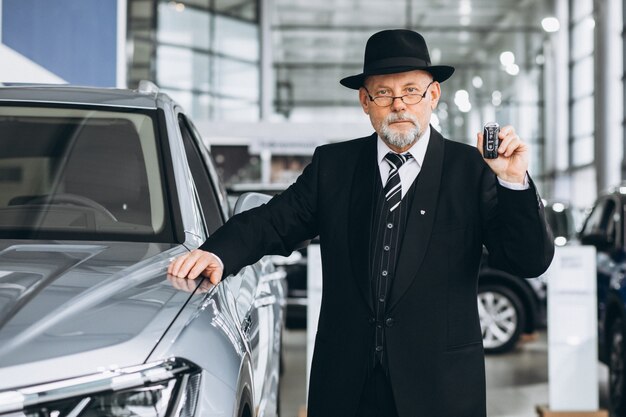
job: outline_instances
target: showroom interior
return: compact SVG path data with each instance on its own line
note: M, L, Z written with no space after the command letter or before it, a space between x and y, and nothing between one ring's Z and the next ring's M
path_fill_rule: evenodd
M626 416L626 405L617 410L611 397L626 391L611 385L611 377L626 374L626 338L623 350L614 347L623 333L617 326L621 309L626 312L626 284L622 287L626 266L626 201L626 156L626 64L625 0L39 0L0 0L0 107L3 101L2 89L35 84L61 84L165 93L186 111L204 145L229 198L231 213L238 197L249 191L277 195L295 181L312 159L316 146L372 135L372 125L360 106L358 92L340 86L339 79L363 71L363 54L368 38L377 31L397 28L417 31L425 37L433 65L452 65L457 71L441 85L441 98L430 119L431 127L450 140L476 146L476 134L490 121L514 126L520 138L530 146L529 173L543 200L557 251L592 246L593 316L577 316L550 307L550 272L527 280L505 274L486 264L481 267L478 299L482 325L495 325L497 312L483 312L500 295L511 296L502 301L518 318L508 335L484 333L487 411L489 417L525 417ZM273 257L276 270L286 275L284 328L281 343L281 374L275 398L281 417L306 417L307 385L322 288L314 283L321 273L319 243L315 240L287 257ZM567 392L563 395L589 395L596 408L549 413L536 407L549 405L560 388L551 385L549 357L576 355L550 350L550 329L562 326L559 320L593 325L592 393ZM0 157L0 188L18 180ZM615 306L595 299L604 284L615 289ZM571 297L588 296L579 288L553 296L565 303L579 303ZM580 371L568 369L560 380L580 378ZM0 295L6 269L0 252ZM0 416L5 416L2 396L7 386L0 384ZM0 317L0 341L3 326L11 320ZM259 412L263 405L248 415L276 415ZM574 269L574 273L589 270L585 264ZM0 296L0 315L6 312ZM610 364L622 370L612 374ZM601 240L600 231L612 236ZM582 344L572 335L574 347Z

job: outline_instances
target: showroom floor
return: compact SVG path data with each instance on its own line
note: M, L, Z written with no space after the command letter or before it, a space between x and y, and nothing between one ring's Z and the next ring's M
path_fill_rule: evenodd
M535 406L548 403L547 342L545 332L540 332L535 340L521 344L514 353L487 357L486 362L487 386L487 409L489 417L536 417ZM286 330L284 337L285 372L281 384L281 417L305 417L304 408L306 392L305 372L306 368L306 330ZM598 365L600 383L600 404L603 409L607 407L607 368L603 365Z

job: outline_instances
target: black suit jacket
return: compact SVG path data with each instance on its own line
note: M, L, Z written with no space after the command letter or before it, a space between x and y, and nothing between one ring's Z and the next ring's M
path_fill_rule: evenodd
M416 186L387 309L386 349L391 383L400 417L482 417L486 416L484 358L476 295L478 270L483 243L489 249L491 265L523 277L539 276L549 266L554 249L545 221L541 201L532 182L529 190L515 191L503 188L475 148L445 139L432 127L430 141ZM296 244L319 235L323 269L323 294L311 373L308 409L309 417L346 417L354 415L368 370L368 360L374 337L372 300L369 290L369 251L375 180L379 173L376 158L376 134L369 137L318 147L311 162L293 185L266 205L234 217L205 242L203 248L217 254L225 264L225 274L232 273L268 254L288 255Z

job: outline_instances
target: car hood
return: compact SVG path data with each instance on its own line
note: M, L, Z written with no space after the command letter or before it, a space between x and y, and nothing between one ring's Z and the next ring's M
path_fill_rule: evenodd
M144 362L191 295L175 289L167 279L166 269L171 258L187 250L181 245L157 243L113 242L85 242L0 241L0 390L93 373L112 368L136 365Z

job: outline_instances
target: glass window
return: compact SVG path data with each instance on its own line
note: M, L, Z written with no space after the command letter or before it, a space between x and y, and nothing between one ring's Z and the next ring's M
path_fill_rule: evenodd
M582 57L593 53L594 49L594 28L590 20L586 19L574 25L572 29L570 45L571 57L574 61Z
M577 98L593 94L594 90L594 58L592 54L574 63L572 67L571 78L571 94L572 98Z
M572 105L572 117L571 121L572 129L571 136L578 137L583 135L592 134L594 131L594 96L587 96L587 97L574 101Z
M253 101L259 100L259 69L257 64L249 64L225 58L215 57L215 84L216 92L222 95L244 98Z
M237 146L215 145L211 147L217 170L226 185L229 186L240 183L259 182L261 179L261 162L259 156L250 154L248 146Z
M574 166L577 166L587 164L593 162L594 158L594 147L593 136L592 135L574 139L572 146L572 161Z
M289 185L294 182L302 173L304 169L311 161L312 157L308 156L278 155L273 155L271 161L271 182Z
M227 14L228 15L251 21L257 21L258 17L257 8L258 0L214 0L214 6L217 13Z
M191 131L184 116L179 115L179 124L188 161L194 181L204 216L206 226L207 226L209 233L213 232L223 224L220 207L215 197L215 191L210 179L210 175L203 161Z
M19 237L44 236L51 238L100 239L107 237L112 239L172 241L171 231L165 232L168 227L165 198L153 120L150 115L138 112L122 112L88 109L0 106L0 171L13 174L4 176L0 188L0 230Z
M258 61L260 48L258 26L257 24L243 21L225 16L215 15L215 51L221 54L250 61Z
M238 99L219 98L215 100L215 106L212 110L213 118L226 121L255 121L259 119L260 109L258 103L253 103Z
M208 50L210 46L210 39L211 21L209 13L189 7L180 7L178 3L172 2L160 3L158 9L158 34L157 38L159 42L170 43L183 46L192 47Z
M571 0L571 21L575 22L586 16L589 16L593 14L593 0Z
M168 46L159 46L157 53L157 63L158 85L165 87L171 87L188 90L210 91L209 79L210 63L210 58L207 54L198 53L188 49Z

